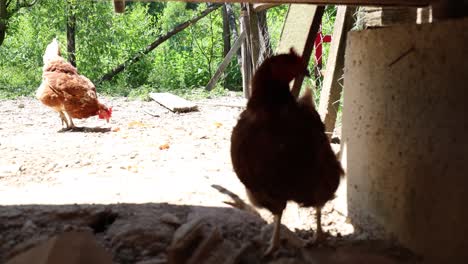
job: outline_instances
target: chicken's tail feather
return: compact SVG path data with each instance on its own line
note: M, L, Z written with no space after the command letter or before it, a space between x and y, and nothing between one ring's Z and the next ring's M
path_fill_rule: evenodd
M44 64L45 64L51 60L56 57L60 57L61 55L59 43L56 37L51 42L47 47L44 54L43 59Z

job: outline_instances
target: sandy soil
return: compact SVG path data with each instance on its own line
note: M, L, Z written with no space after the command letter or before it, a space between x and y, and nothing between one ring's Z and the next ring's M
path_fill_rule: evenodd
M13 204L134 203L159 202L209 206L224 206L223 201L228 198L211 188L211 184L219 184L246 199L244 189L232 169L229 153L231 131L242 108L238 107L212 106L228 104L242 105L243 99L235 96L199 101L199 111L181 114L172 113L153 101L149 102L129 100L122 98L107 98L108 103L113 106L113 118L109 124L95 117L85 120L76 120L76 126L109 128L110 132L73 132L57 133L61 128L61 123L57 114L34 99L0 101L0 115L3 119L0 123L0 193L0 204L5 205ZM284 218L290 228L308 229L315 226L312 209L297 210L296 204L290 204ZM340 223L341 227L331 231L347 234L353 231L351 226L346 224L345 219L337 214L333 214L335 218L328 220L325 214L325 223ZM324 212L333 213L333 206L328 206ZM262 212L266 219L271 219L270 213ZM160 115L153 117L147 112Z
M244 189L232 169L229 153L231 131L242 108L221 106L227 104L242 105L243 99L235 96L198 101L199 111L181 114L172 113L153 101L149 102L130 100L123 98L106 98L107 103L113 106L114 112L110 124L96 118L75 121L76 125L95 129L91 131L59 133L61 122L57 114L34 99L0 100L0 204L6 206L39 204L48 206L74 204L160 203L209 207L228 207L222 202L228 198L212 188L211 184L219 184L246 199ZM335 236L353 236L354 229L335 208L338 202L332 201L324 209L323 228ZM305 230L316 229L313 209L298 209L297 205L289 204L282 222L292 230ZM269 222L273 221L271 215L263 209L260 215ZM367 235L354 233L362 238Z

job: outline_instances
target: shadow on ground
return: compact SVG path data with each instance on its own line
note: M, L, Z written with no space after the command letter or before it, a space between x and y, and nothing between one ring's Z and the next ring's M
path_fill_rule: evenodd
M359 240L356 234L344 237L331 237L325 245L315 245L304 249L289 240L282 242L282 246L272 258L263 258L263 252L266 248L271 228L263 219L250 213L233 208L178 205L163 203L146 203L148 204L72 205L34 205L0 206L0 263L4 263L12 257L57 234L67 231L75 231L86 230L94 233L96 240L112 254L115 263L274 263L319 263L323 264L356 263L420 263L417 258L408 251L388 241L367 241ZM299 237L307 238L311 236L311 232L298 230L294 235L299 242Z
M56 132L60 133L64 133L69 132L67 133L73 132L92 133L104 133L111 132L111 128L105 127L75 127L71 128L64 128Z

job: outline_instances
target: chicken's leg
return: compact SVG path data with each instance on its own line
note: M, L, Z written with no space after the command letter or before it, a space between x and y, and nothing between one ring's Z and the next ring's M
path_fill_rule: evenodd
M274 228L273 232L268 249L265 252L265 256L269 256L270 255L279 247L280 241L280 234L281 224L282 212L278 213L280 214L274 215Z
M64 123L67 128L68 126L68 124L65 116L63 111L61 111L60 110L59 115L61 119L62 124L62 128L64 125Z
M72 120L72 119L68 113L64 111L60 111L59 114L62 121L62 127L64 122L66 126L66 127L61 129L59 132L63 132L73 130L76 128Z
M311 242L313 244L320 243L325 241L327 237L327 233L324 232L322 228L322 224L321 220L322 214L322 208L321 206L315 208L316 224L316 231L314 237Z
M76 128L76 127L73 122L71 117L69 115L69 123L70 121L69 127L72 129Z
M67 127L68 130L72 130L76 127L75 126L70 115L66 112L65 113L65 114L67 117L68 118Z
M317 226L316 237L316 241L319 242L323 241L325 238L322 228L321 220L322 214L321 215L322 207L317 207L316 210L316 220Z

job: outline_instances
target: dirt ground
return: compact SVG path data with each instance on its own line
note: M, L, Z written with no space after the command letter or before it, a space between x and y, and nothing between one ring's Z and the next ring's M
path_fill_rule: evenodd
M242 108L222 105L242 105L245 101L240 97L229 96L198 101L199 111L180 114L170 112L153 101L147 102L122 98L105 98L106 102L113 107L113 116L109 124L96 118L75 121L75 125L90 128L82 132L57 132L61 127L59 116L36 100L28 98L0 101L0 223L11 223L0 225L0 263L11 255L5 252L20 251L64 229L65 225L83 226L83 214L92 214L110 208L120 215L126 210L135 212L132 217L122 217L120 221L138 222L139 215L146 219L150 211L154 213L153 225L165 211L178 217L181 225L195 215L203 215L224 225L223 237L232 230L226 220L230 218L239 232L229 238L234 248L241 247L243 242L252 240L272 217L266 210L260 210L262 218L251 219L238 210L228 208L223 202L229 198L212 188L211 184L218 184L227 188L246 200L244 189L231 168L229 152L231 131ZM358 232L336 208L336 201L332 201L324 208L323 227L333 236L332 240L339 244L353 245L357 241L369 241L373 237L367 233ZM157 257L158 260L140 263L166 263L159 261L175 230L171 230L164 239L164 243L151 254L143 250L131 254L101 237L101 243L112 252L116 263L135 263ZM314 211L310 209L300 209L294 204L289 204L284 216L283 224L305 238L312 236L310 230L315 228ZM412 257L400 254L402 250L389 243L384 243L384 252L380 244L368 242L365 252L386 256L385 263L414 263ZM57 217L45 220L53 212L74 210L69 208L74 208L81 213L74 214L73 220ZM32 232L42 236L32 239L25 235L25 229L33 227ZM111 229L104 234L115 240L116 232ZM98 204L88 211L81 209L89 204Z

